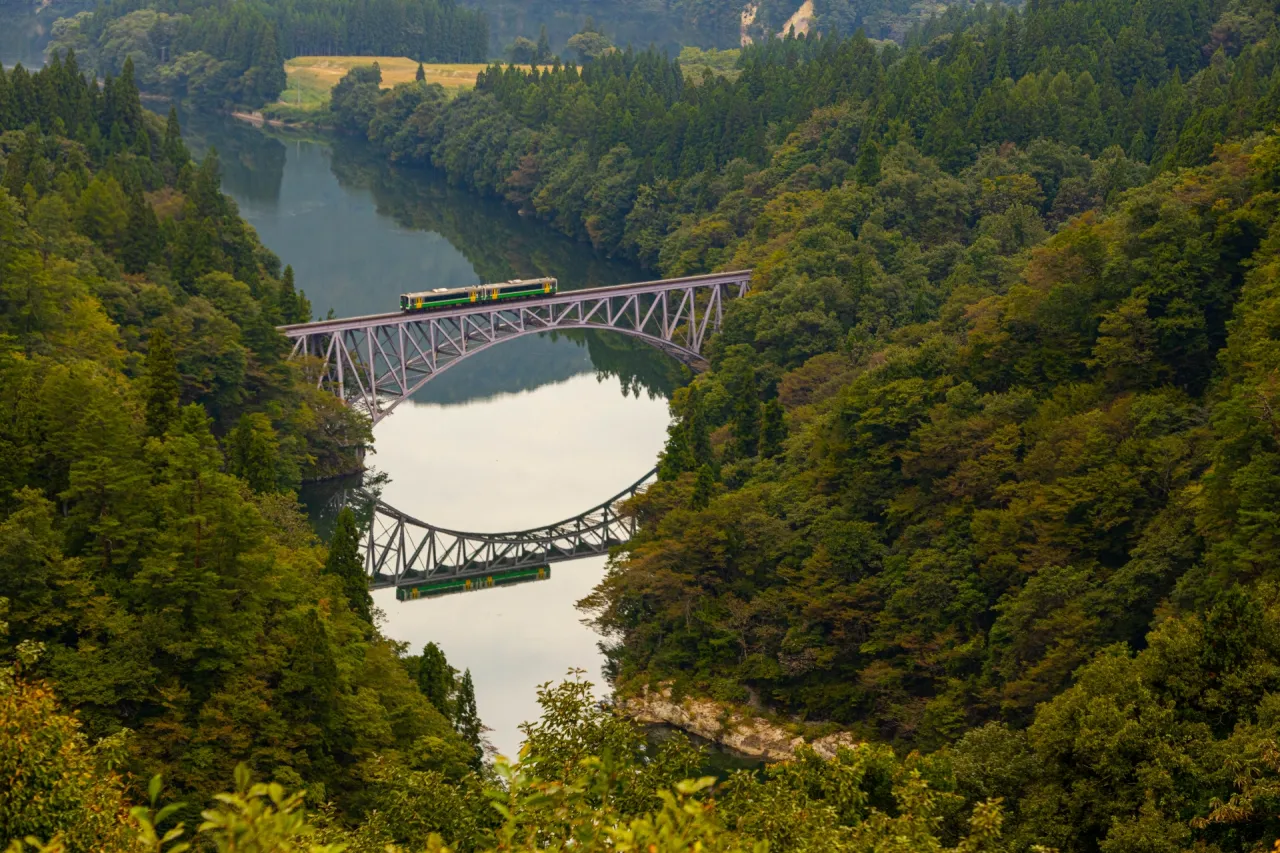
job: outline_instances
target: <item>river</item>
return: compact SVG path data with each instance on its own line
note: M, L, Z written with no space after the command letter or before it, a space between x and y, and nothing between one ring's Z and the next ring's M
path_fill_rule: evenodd
M411 515L451 529L492 532L523 529L569 518L617 493L654 465L668 422L666 398L684 369L664 355L619 335L591 333L521 338L473 356L431 383L376 427L372 467L389 477L382 499ZM223 186L267 246L293 267L318 316L366 314L394 309L400 292L540 275L555 275L567 289L641 280L641 270L608 260L497 203L458 191L430 172L394 170L356 143L276 134L222 118L188 117L184 123L189 146L198 157L216 146L223 169ZM521 740L518 725L537 716L536 687L576 668L605 690L598 638L574 606L604 575L604 557L556 564L548 581L413 602L398 603L390 591L376 593L384 634L418 652L427 641L437 642L455 667L473 672L479 712L499 753L514 756ZM307 494L323 530L326 488Z

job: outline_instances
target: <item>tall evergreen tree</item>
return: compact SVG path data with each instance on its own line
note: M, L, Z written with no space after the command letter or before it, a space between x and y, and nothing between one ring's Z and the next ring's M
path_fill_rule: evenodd
M338 577L351 610L367 622L372 622L372 600L369 594L363 565L358 552L359 532L354 514L349 507L344 507L338 515L329 545L329 552L323 572Z
M415 80L418 82L425 82L426 76L423 63L419 62L415 74Z
M705 465L714 465L715 462L711 445L709 425L707 421L707 414L701 393L691 388L685 420L688 446L693 468L689 470Z
M291 265L287 265L281 275L277 309L279 317L283 323L287 324L308 322L311 318L311 305L304 292L296 290L295 281L295 274Z
M710 464L704 464L698 469L691 500L692 509L700 510L708 507L715 490L715 475Z
M162 146L162 153L164 157L175 169L179 169L189 161L190 156L181 135L181 129L177 114L176 107L171 106L168 115Z
M782 451L782 446L787 434L784 414L784 410L779 400L775 398L766 402L762 408L760 434L760 456L764 458L772 458L778 456Z
M456 699L455 730L475 749L475 756L472 763L478 769L483 759L483 748L481 740L482 726L477 709L474 686L470 670L467 668L459 684Z
M545 64L550 62L553 57L546 26L543 24L540 29L540 33L537 43L534 60L534 64Z
M148 435L157 437L165 434L177 419L179 412L182 383L172 345L164 331L156 328L150 335L146 362L145 385L145 412Z
M417 682L420 690L427 699L447 718L453 718L451 697L455 689L455 680L453 672L442 650L434 642L430 642L424 647L419 665Z
M276 492L279 488L280 453L278 437L268 417L260 412L243 415L227 439L227 468L229 473L242 479L257 493Z
M149 265L159 259L163 245L163 240L158 219L151 205L143 195L140 189L135 186L128 198L128 219L121 242L121 258L127 271L131 273L140 273L145 271ZM139 138L146 138L145 134Z
M748 345L736 345L732 357L726 358L724 368L726 390L733 396L731 428L733 439L733 452L739 458L750 458L757 454L761 417L761 409L755 373L751 363L752 353Z
M859 183L870 186L876 184L880 178L881 170L879 145L873 140L868 140L862 147L854 170L854 174Z
M261 102L266 103L276 100L287 85L287 79L278 45L278 41L275 26L267 25L262 32L255 49L252 68L256 89L252 94Z

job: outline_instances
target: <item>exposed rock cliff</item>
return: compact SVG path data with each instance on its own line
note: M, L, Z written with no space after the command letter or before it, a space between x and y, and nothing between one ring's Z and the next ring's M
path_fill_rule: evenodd
M722 745L745 755L771 761L783 761L793 758L798 748L806 744L806 739L777 724L710 699L686 698L674 700L669 686L656 690L646 688L642 694L621 700L620 707L638 722L666 724ZM821 757L832 758L841 746L853 748L859 744L849 733L841 732L816 739L809 744Z

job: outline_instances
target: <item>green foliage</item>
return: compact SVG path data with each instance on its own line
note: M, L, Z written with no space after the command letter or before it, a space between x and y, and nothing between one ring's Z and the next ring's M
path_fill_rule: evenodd
M60 711L51 688L8 666L0 674L0 841L13 840L20 852L23 839L53 839L61 853L124 849L126 835L123 824L125 809L121 779L112 769L111 754L118 743L103 743L96 749L89 744L76 719ZM28 647L23 654L28 667L39 654ZM5 599L0 598L0 620L5 616ZM5 639L4 621L0 621L0 640Z
M624 686L679 677L705 691L727 680L749 689L779 712L841 723L864 736L929 749L956 742L957 780L969 798L1004 797L1017 850L1037 843L1062 850L1259 849L1275 838L1274 809L1259 808L1275 734L1268 696L1277 660L1268 637L1274 598L1277 433L1271 416L1277 361L1274 189L1269 177L1277 142L1268 136L1221 146L1212 166L1164 175L1118 200L1106 214L1078 217L981 287L958 262L938 319L877 334L857 327L831 337L833 352L798 357L779 345L796 339L772 330L802 306L803 278L738 303L713 351L713 368L672 404L678 417L693 396L706 402L725 488L713 495L676 472L634 503L642 530L586 605L619 643L610 650ZM776 377L787 452L768 465L743 457L742 402L751 376ZM1043 184L1008 173L970 179L987 222L1033 203ZM886 157L881 183L920 180ZM681 422L676 421L667 459L688 458ZM1227 754L1245 755L1250 780L1223 769ZM995 175L998 157L984 160L975 173ZM857 265L831 283L857 281Z
M422 693L441 714L452 719L454 717L452 697L456 689L455 673L448 663L444 654L435 643L429 642L424 648L418 664L417 683ZM474 693L471 698L474 703Z
M761 415L760 438L760 456L767 459L781 455L787 434L785 418L785 411L780 401L775 398L768 401L763 405Z
M145 413L148 435L162 437L177 420L182 389L173 348L167 336L162 329L156 329L149 338L146 362Z
M366 622L372 623L372 600L370 596L363 563L358 551L360 534L355 516L350 507L344 507L339 513L334 525L324 569L325 573L337 579L346 603L359 618Z
M129 197L127 218L124 233L121 239L121 257L127 271L133 273L140 273L145 271L149 265L160 260L163 241L157 216L151 205L136 187Z
M256 492L291 491L299 485L297 467L289 470L281 453L278 437L268 417L260 413L251 413L243 416L227 437L227 471L243 480Z
M0 654L44 643L37 682L26 671L8 696L28 735L58 748L73 774L60 781L58 759L12 749L24 736L0 737L0 764L9 760L19 804L2 820L5 839L33 834L65 849L135 849L76 836L123 824L83 779L114 780L108 769L144 779L162 770L182 801L187 827L240 761L355 812L368 757L433 738L445 757L469 748L419 693L388 643L332 597L346 590L323 577L324 562L290 491L304 477L352 471L369 428L285 359L288 343L274 331L284 290L279 267L220 191L216 155L191 165L174 115L167 123L142 109L128 64L104 85L80 75L74 57L54 58L40 72L4 71L0 93L22 90L20 108L0 97L0 147L4 153L0 211L0 594L12 601L11 629ZM110 769L74 756L97 741ZM78 723L51 709L53 687L75 713ZM64 816L39 816L41 795ZM72 800L99 811L79 815ZM153 838L144 849L173 846Z
M283 324L293 324L309 322L312 318L312 312L310 303L303 291L296 289L294 272L291 265L286 265L281 275L277 313Z
M715 476L710 465L703 464L697 471L690 501L691 508L698 510L706 509L710 503L715 494L716 485Z
M483 758L482 727L477 709L474 685L470 671L468 668L458 683L454 705L454 725L460 735L471 747L473 751L472 765L478 769Z
M1115 191L1141 182L1141 163L1159 168L1206 163L1223 136L1265 128L1275 72L1261 34L1270 26L1270 13L1250 3L1235 12L1248 19L1256 41L1241 42L1233 55L1186 49L1212 42L1233 26L1223 4L1186 0L1167 3L1088 0L1063 13L1058 4L1027 4L1024 10L985 7L921 31L906 50L878 45L861 36L766 39L741 51L734 74L686 82L682 66L655 51L607 51L607 40L590 24L577 35L583 66L554 64L545 70L493 66L480 77L476 90L446 103L423 104L399 120L396 134L367 132L374 108L364 96L334 110L343 127L368 135L396 159L431 164L472 189L500 196L602 250L677 274L761 260L790 247L784 240L767 208L773 201L857 236L869 212L814 210L797 194L880 184L893 153L920 152L946 173L958 176L1010 143L1036 155L1014 167L1041 184L1036 210L981 211L953 188L898 183L883 188L906 203L896 216L871 223L939 249L951 239L966 244L988 231L1003 255L1032 245L1047 219L1061 220L1114 198ZM899 289L886 305L867 306L860 315L871 324L887 313L901 323L931 317L941 303L936 290L958 259L945 255L920 262L917 273L935 277L931 294ZM909 270L883 257L892 243L877 242L880 267L896 278ZM938 208L925 201L934 190L948 191ZM1120 168L1097 169L1097 162L1118 159Z
M603 33L596 31L588 18L588 23L584 25L584 29L570 38L567 44L568 48L577 52L580 60L584 64L603 57L614 50L612 43Z
M333 92L336 120L402 162L433 164L467 187L500 195L568 233L671 274L753 266L755 293L732 303L707 353L711 369L676 394L658 482L630 505L641 526L585 605L610 640L610 666L624 690L655 681L759 702L799 726L847 727L867 743L824 760L808 752L757 777L695 783L696 757L681 744L653 753L634 725L594 703L581 681L545 688L519 763L497 765L500 786L486 795L473 686L424 653L415 674L373 630L353 517L342 519L327 555L268 521L292 510L275 495L315 458L337 465L325 425L368 436L300 391L270 326L303 313L297 296L218 190L217 157L188 168L170 131L138 111L131 59L104 88L67 74L73 57L37 73L9 72L1 217L0 593L14 599L14 639L49 643L48 672L95 736L136 728L132 767L165 770L181 791L206 797L239 760L336 806L332 841L471 849L946 850L1262 850L1277 838L1280 437L1278 142L1268 131L1275 110L1274 13L1266 4L1084 0L954 10L921 27L901 50L859 38L775 38L741 51L736 74L688 82L680 65L654 52L594 50L604 36L584 26L585 66L488 69L474 92L452 99L420 82L381 92L377 67L354 70ZM173 345L164 401L197 404L156 416L133 369L159 329ZM217 834L297 811L298 804L244 782ZM72 137L44 136L44 115L59 117ZM160 216L158 249L139 197ZM839 16L845 4L817 3L819 16Z

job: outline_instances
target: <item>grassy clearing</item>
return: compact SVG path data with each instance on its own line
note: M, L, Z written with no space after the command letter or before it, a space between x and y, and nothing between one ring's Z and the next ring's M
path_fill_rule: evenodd
M303 111L313 111L327 107L331 90L352 68L377 62L382 70L383 86L389 88L401 82L412 82L415 78L418 62L404 57L335 56L309 56L290 59L285 64L288 84L279 101L280 105ZM473 88L480 72L486 68L486 64L424 64L427 83L438 83L448 90L459 91Z

